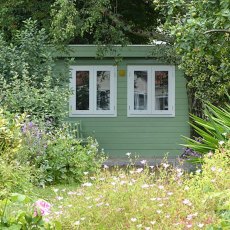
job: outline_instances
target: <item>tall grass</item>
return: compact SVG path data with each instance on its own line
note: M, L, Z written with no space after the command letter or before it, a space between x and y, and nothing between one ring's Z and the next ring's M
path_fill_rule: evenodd
M230 206L230 188L229 190L230 174L229 162L230 156L230 142L226 146L222 146L211 156L205 156L202 169L190 174L186 173L180 168L172 168L168 163L164 162L157 169L145 163L143 166L138 168L130 167L125 171L120 169L110 171L106 166L101 173L95 176L89 175L85 172L87 179L80 187L61 188L53 187L50 191L49 187L50 196L46 197L49 202L53 204L52 212L49 218L58 220L62 223L63 229L147 229L160 229L164 230L177 229L218 229L218 227L222 227L227 230L230 226L229 222ZM46 189L39 193L44 194Z

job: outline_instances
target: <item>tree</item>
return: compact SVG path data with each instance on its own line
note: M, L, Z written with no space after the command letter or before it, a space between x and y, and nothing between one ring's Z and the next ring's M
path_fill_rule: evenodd
M155 10L155 7L152 1L144 0L71 0L19 0L3 0L0 4L0 28L5 34L9 41L15 32L23 26L23 21L29 18L33 20L37 20L39 28L45 28L56 43L62 42L78 44L125 44L129 43L134 44L144 44L149 42L152 37L164 39L160 32L155 29L159 23L160 17L159 12Z
M190 104L192 112L199 115L202 110L201 104L201 100L209 101L217 105L223 105L224 101L228 100L225 94L230 88L230 61L229 57L230 49L230 2L227 0L219 0L221 1L211 0L198 1L178 0L169 1L163 0L154 0L155 4L158 4L158 8L166 18L166 23L164 24L164 28L169 31L174 39L174 45L176 48L177 54L181 56L181 67L185 72L188 83L188 91L192 100Z

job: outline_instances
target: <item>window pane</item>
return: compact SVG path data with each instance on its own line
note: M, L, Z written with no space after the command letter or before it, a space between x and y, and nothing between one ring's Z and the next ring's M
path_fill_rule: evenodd
M147 110L147 71L134 71L134 110Z
M89 71L76 71L76 110L89 110Z
M155 71L155 109L158 110L168 110L168 71Z
M110 71L97 71L97 110L110 110Z

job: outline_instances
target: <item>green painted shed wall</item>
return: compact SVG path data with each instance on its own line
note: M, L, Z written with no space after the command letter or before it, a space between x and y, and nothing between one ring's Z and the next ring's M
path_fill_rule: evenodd
M131 152L143 157L149 158L160 157L167 153L169 157L174 157L179 155L182 153L181 138L182 135L189 136L190 132L188 122L188 103L186 91L186 84L183 72L176 67L175 78L175 117L127 117L127 75L122 77L117 74L117 117L85 117L67 118L72 122L82 121L81 122L84 137L91 136L97 139L101 148L112 158L116 158L125 157L126 152ZM125 57L117 65L117 70L125 70L126 74L127 74L127 65L154 65L167 64L157 61L156 59L149 57L133 57L133 52L130 56ZM101 60L93 57L83 57L79 54L71 65L115 65L114 57L107 57ZM60 69L61 64L61 60L58 64ZM143 56L143 49L141 54Z

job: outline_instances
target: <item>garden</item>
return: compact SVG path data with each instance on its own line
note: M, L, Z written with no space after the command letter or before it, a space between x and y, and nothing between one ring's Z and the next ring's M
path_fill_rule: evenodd
M56 0L50 8L46 5L39 5L44 12L36 14L27 8L27 1L23 8L24 1L5 1L0 4L0 117L0 229L18 230L37 229L52 230L71 229L120 229L171 230L190 229L225 230L230 229L230 142L229 51L229 1L221 1L188 2L182 0L170 1L137 1L138 9L132 8L140 13L146 13L142 4L152 12L146 15L148 19L144 25L127 13L126 8L133 1L123 4L120 10L125 23L118 14L113 14L119 7L112 1L88 1L88 5L79 0L79 5L74 1ZM68 87L69 72L68 68L72 60L68 59L60 71L55 70L55 50L65 50L65 45L74 42L78 43L108 44L99 48L100 54L112 44L128 45L128 37L133 44L143 40L145 44L155 39L162 39L172 46L163 57L173 59L174 64L180 64L186 75L190 105L191 118L190 123L195 137L183 137L182 143L184 151L177 165L170 164L165 156L161 163L153 165L145 159L136 165L138 159L135 153L125 153L129 163L125 168L105 165L107 156L99 147L97 140L90 137L84 142L77 138L78 129L66 120L67 114L67 106L71 93ZM133 28L155 28L154 36L144 37ZM149 18L153 17L152 9L159 19L153 23ZM186 169L185 164L193 165L192 169ZM41 19L37 21L30 18ZM50 14L46 12L51 9Z

